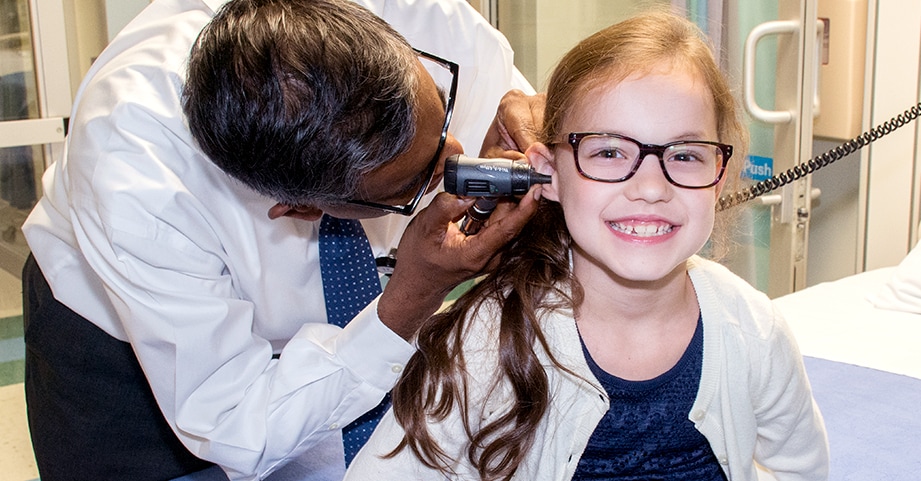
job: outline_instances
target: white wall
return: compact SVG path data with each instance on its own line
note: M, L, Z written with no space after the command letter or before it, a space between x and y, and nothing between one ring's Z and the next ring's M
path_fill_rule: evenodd
M105 35L106 27L106 19L102 0L66 0L61 3L66 20L66 36L71 90L74 94L83 77L95 59L107 44L108 40Z
M611 24L627 18L636 12L652 4L668 4L670 0L581 0L577 2L554 0L510 0L498 3L497 20L499 29L506 35L515 52L515 62L519 69L538 91L543 90L548 76L563 54L582 39Z
M106 16L108 29L108 39L110 40L132 19L144 8L150 3L150 0L106 0L105 3Z
M917 226L919 221L917 192L919 188L918 175L918 131L916 123L892 133L870 146L866 170L865 270L898 264L917 239ZM902 113L907 109L918 104L921 90L921 3L917 0L878 0L876 14L876 47L873 65L872 100L869 125L878 125Z

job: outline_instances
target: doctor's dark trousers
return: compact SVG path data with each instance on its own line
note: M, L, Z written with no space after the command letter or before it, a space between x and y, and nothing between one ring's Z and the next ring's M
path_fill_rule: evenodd
M146 481L167 480L207 468L211 464L197 458L182 445L165 420L130 345L111 336L55 299L49 285L31 254L23 269L23 314L26 349L25 366L25 388L29 427L41 481L72 480L117 480Z

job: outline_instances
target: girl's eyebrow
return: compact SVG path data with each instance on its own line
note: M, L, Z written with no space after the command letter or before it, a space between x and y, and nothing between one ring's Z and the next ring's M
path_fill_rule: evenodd
M710 140L705 138L703 131L689 131L682 134L675 136L674 138L676 141L681 140Z

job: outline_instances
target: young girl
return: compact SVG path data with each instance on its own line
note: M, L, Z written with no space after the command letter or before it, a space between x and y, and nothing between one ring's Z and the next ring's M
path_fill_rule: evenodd
M814 402L798 348L787 325L776 315L768 298L719 265L695 255L709 239L715 221L715 204L727 178L738 178L746 140L729 87L695 25L673 14L657 11L641 15L601 31L581 42L562 59L549 83L541 142L526 152L533 166L554 180L541 188L542 210L503 255L500 268L422 329L418 350L393 393L393 408L349 470L347 480L472 479L560 480L581 479L757 480L757 470L770 471L777 480L821 480L827 477L829 457L823 421Z

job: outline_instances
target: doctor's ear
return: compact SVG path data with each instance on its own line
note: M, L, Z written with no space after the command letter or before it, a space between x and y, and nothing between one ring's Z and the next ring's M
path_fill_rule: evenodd
M294 207L279 203L278 203L269 209L268 216L271 219L276 219L282 217L289 217L309 221L315 221L320 219L323 214L322 210L314 206L300 206Z
M552 177L552 183L542 185L541 196L553 201L558 201L557 185L558 179L555 167L555 159L550 148L542 143L534 143L526 150L525 155L533 169L542 174L549 175Z

